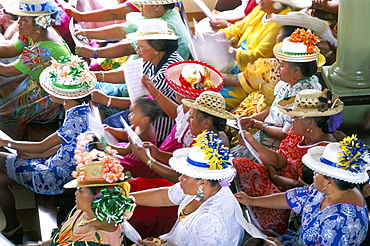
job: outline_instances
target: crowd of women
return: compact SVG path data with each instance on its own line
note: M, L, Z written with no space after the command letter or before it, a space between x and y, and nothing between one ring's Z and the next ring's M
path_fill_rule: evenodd
M11 31L18 35L14 42L0 45L1 58L19 57L10 64L0 63L0 75L11 79L0 80L0 128L8 137L0 137L0 170L0 204L6 223L1 234L14 243L23 243L23 228L16 216L16 205L11 186L18 183L38 194L55 195L64 193L66 188L76 188L76 205L50 240L27 245L177 245L252 245L254 236L268 245L363 245L367 236L369 216L365 198L369 197L368 169L370 164L370 148L355 136L349 136L337 131L341 124L344 105L338 95L323 87L316 75L325 60L318 47L319 38L334 46L336 42L327 21L311 16L313 8L339 7L326 1L296 0L247 0L245 16L239 21L224 19L211 20L210 25L215 32L203 34L213 37L214 42L230 40L230 54L234 61L228 71L219 72L210 64L190 60L189 37L177 8L177 0L145 0L121 1L110 8L82 11L62 0L2 1L3 13L13 19ZM36 122L41 125L56 120L62 116L63 122L57 131L39 142L23 141L27 123ZM80 22L94 22L121 21L97 28L79 28L72 35L90 41L88 46L71 45L63 31L71 17ZM124 65L139 58L143 60L141 81L134 81L148 92L134 99L127 78L131 71ZM187 84L185 67L201 67L199 79L208 80L210 87ZM119 143L113 144L106 135L112 135ZM293 42L304 47L307 51L297 50ZM97 105L99 117L90 110Z

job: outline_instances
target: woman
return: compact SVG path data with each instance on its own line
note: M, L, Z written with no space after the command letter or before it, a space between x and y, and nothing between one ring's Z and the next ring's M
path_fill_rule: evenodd
M182 60L181 56L176 51L178 44L178 37L172 31L167 28L167 22L160 20L145 20L140 23L138 31L129 37L138 41L137 52L140 58L143 58L143 74L149 77L153 82L156 88L168 98L175 101L175 93L166 82L165 73L167 66L171 64ZM127 89L126 87L124 73L130 71L118 70L103 72L97 72L95 73L100 81L107 81L96 86L100 90L104 93L95 92L93 95L93 101L103 105L102 109L106 114L111 115L113 110L118 111L117 109L112 109L112 107L119 107L119 110L128 109L131 103L130 99L122 97ZM170 132L175 122L169 117L165 115L157 119L155 123L153 124L157 133L157 143L161 143ZM128 110L105 120L104 123L114 127L123 127L120 118L121 114L128 114ZM156 34L153 29L158 31L161 34Z
M176 0L172 0L164 1L168 4L163 4L163 1L159 0L150 1L142 0L136 0L132 2L141 5L141 13L130 13L126 15L126 21L122 24L112 25L105 27L93 29L82 29L77 31L74 35L83 35L90 39L111 40L118 40L125 39L127 34L136 32L138 30L138 26L141 20L151 19L155 18L169 22L168 23L168 27L175 32L175 33L179 38L179 46L177 51L184 59L188 59L190 55L188 44L190 43L190 36L183 23L179 13L174 8ZM135 54L136 44L133 42L130 43L125 41L107 47L95 49L88 47L76 47L76 53L81 56L92 58L100 57L105 58L109 58L120 57Z
M60 24L61 12L54 0L41 0L36 4L32 4L28 1L20 0L17 6L18 2L14 2L6 11L14 15L20 16L18 20L20 38L13 44L0 46L0 53L2 57L12 57L20 54L20 58L11 64L4 64L0 63L0 76L11 77L24 74L24 77L16 79L0 86L0 128L9 135L15 139L22 139L25 129L26 124L33 121L41 121L46 123L55 120L59 114L60 105L51 102L46 93L41 87L39 81L39 77L42 71L51 64L51 57L58 59L62 56L70 55L70 51L67 45L60 36L51 26L53 23Z
M170 187L166 187L130 193L135 197L136 204L146 206L168 206L179 205L178 214L178 220L169 233L162 236L151 241L145 240L138 242L145 245L238 245L243 235L243 228L238 222L242 215L240 214L241 210L234 199L230 189L226 187L232 179L234 174L234 170L229 159L227 148L222 145L222 140L211 132L205 132L197 137L194 147L176 150L173 156L170 160L170 164L172 168L181 174L178 183ZM213 154L213 158L207 157L207 154ZM153 241L161 242L156 244Z
M78 188L75 193L76 199L76 206L70 213L66 220L53 237L52 239L36 244L26 244L30 246L42 245L46 246L67 245L83 245L99 245L124 246L124 239L123 230L121 224L131 216L134 207L134 203L132 199L128 197L130 186L126 181L128 178L123 174L123 170L118 161L113 155L117 152L104 145L104 141L98 132L89 131L79 135L75 155L77 168L77 172L71 173L75 179L64 185L64 188ZM109 165L116 165L115 171L109 176L104 175L103 170Z
M367 233L369 220L367 208L361 193L355 186L367 181L368 177L365 158L369 151L368 147L362 142L354 137L347 137L339 143L330 143L326 147L320 146L309 149L307 153L303 157L303 161L305 165L314 171L314 183L308 186L292 189L285 192L268 196L258 197L249 197L243 192L235 194L235 197L242 203L248 206L256 206L269 208L290 209L302 217L302 224L297 233L283 236L284 240L272 239L278 245L362 245Z
M221 92L227 100L227 109L231 110L237 106L247 95L245 91L240 86L237 82L237 74L245 70L248 63L252 63L259 58L269 58L273 57L273 48L276 43L276 38L281 27L271 20L271 16L273 13L283 15L291 11L291 7L296 8L305 8L311 5L311 0L260 0L259 7L255 7L248 16L225 29L221 29L214 37L216 38L231 40L232 43L237 43L237 49L232 49L233 53L232 53L236 61L236 65L232 67L229 73L225 75L225 85Z
M256 163L246 158L235 158L233 162L238 174L241 190L251 196L259 196L282 192L294 187L301 186L312 182L307 178L311 175L303 170L302 156L311 148L315 146L324 146L337 140L333 134L340 125L341 121L341 112L343 108L343 104L335 94L327 90L322 92L317 90L303 90L294 97L280 101L278 105L281 111L293 117L293 126L286 139L282 141L280 147L277 151L267 148L255 140L251 134L243 132L245 138L249 143L257 152L262 162L261 164ZM288 222L289 210L265 209L251 207L252 211L255 218L254 223L264 230L268 235L280 235L285 232ZM318 103L321 99L324 102Z
M291 116L285 114L278 109L277 105L279 101L285 98L294 96L300 91L306 89L312 89L321 90L321 85L318 78L315 74L317 70L317 63L316 61L319 55L318 49L314 46L312 53L302 54L298 54L289 47L282 51L283 43L288 42L294 35L304 39L310 36L317 40L317 37L310 32L303 29L297 29L287 38L282 42L274 46L274 56L280 60L279 72L280 76L280 81L275 85L274 92L275 98L269 109L263 111L250 117L242 118L241 123L243 129L253 128L259 130L254 136L257 140L265 146L274 149L279 148L280 142L282 140L286 137L292 122ZM250 154L240 147L238 146L231 150L234 156L239 156L250 157Z
M75 169L74 160L74 151L76 147L76 139L79 134L87 130L91 112L87 104L91 98L90 94L96 85L96 79L94 75L87 70L87 64L84 64L78 57L64 58L59 63L55 62L40 75L40 83L43 88L49 95L50 99L53 103L62 104L66 111L65 121L58 131L39 142L15 141L11 139L0 139L0 146L11 148L18 151L18 154L0 152L0 193L1 201L0 205L5 215L6 224L5 229L1 232L4 236L17 242L21 241L23 232L22 227L17 220L14 197L9 186L13 184L20 184L37 193L51 195L60 194L64 192L63 185L71 179L70 174ZM71 76L62 77L66 68L68 73L71 67L78 78ZM67 87L72 83L75 84L74 88ZM80 75L83 79L78 79Z

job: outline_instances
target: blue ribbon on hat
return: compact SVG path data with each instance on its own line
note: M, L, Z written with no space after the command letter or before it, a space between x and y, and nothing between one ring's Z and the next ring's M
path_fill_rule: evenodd
M37 11L39 12L44 11L48 11L47 8L48 2L41 4L33 4L19 3L19 9L23 11L31 12L35 12Z
M324 164L334 167L338 167L337 166L338 163L335 163L325 158L321 157L320 156L320 161Z
M208 163L200 162L193 160L188 157L187 158L187 162L192 165L199 167L205 168L209 168L209 164Z

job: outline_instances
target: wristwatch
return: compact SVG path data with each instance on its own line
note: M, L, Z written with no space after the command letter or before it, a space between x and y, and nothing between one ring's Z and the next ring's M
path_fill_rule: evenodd
M271 126L273 124L269 123L266 123L261 129L261 131L265 133L265 129L267 126Z
M12 146L13 141L9 141L7 144L7 147L9 148L13 147Z

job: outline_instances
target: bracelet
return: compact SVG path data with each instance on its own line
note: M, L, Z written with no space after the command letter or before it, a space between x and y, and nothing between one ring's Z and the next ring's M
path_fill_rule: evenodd
M261 131L265 133L265 128L272 125L271 123L266 123L261 129Z
M9 148L13 147L12 146L13 141L11 140L7 143L7 147Z
M38 246L43 246L43 242L39 240L38 243L37 241Z
M105 76L103 72L104 71L100 71L100 82L104 82L105 80Z
M94 48L93 51L93 58L96 59L98 58L98 52L97 48Z
M111 105L112 97L108 96L108 100L106 106L109 107Z
M155 159L151 157L146 163L146 165L150 168L152 168L152 164L154 163Z

